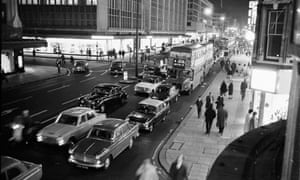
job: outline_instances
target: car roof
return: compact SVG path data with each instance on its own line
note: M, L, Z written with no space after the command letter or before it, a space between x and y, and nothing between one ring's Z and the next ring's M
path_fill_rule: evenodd
M127 122L121 119L113 118L108 118L104 120L103 120L95 125L93 126L97 128L98 128L112 131L116 129L125 123Z
M145 99L139 102L139 104L151 105L152 106L157 107L161 104L165 102L160 100L148 98L146 99Z
M8 168L15 165L15 164L19 164L20 162L20 160L7 156L1 156L1 173L7 169Z
M87 107L74 107L69 109L63 111L63 112L61 113L70 115L75 116L79 116L88 112L92 111L93 110Z
M120 87L122 86L112 83L100 83L95 86L96 87Z

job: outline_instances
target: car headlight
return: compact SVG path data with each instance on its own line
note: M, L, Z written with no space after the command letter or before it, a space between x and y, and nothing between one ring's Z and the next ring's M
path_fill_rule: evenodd
M56 140L59 146L63 145L65 142L63 138L61 137L57 138Z
M150 126L149 125L149 122L145 122L144 125L146 127Z
M99 159L107 153L108 153L109 149L105 148L104 148L100 154L96 156L97 161Z
M127 117L126 116L125 121L129 121L130 119L131 118Z
M72 155L69 156L69 161L73 161L74 160L74 156Z
M37 142L39 142L43 141L43 136L40 134L38 134L37 137Z

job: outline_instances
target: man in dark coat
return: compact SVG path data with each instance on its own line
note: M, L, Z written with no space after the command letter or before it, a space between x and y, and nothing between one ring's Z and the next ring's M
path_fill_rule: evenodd
M224 100L223 96L219 95L221 96L218 96L216 103L216 109L219 109L219 107L224 106Z
M187 168L183 163L183 156L184 155L180 154L177 159L177 160L172 163L171 165L169 175L170 173L171 180L188 180Z
M221 83L220 92L221 97L222 96L226 94L227 90L227 86L225 81L223 79L223 82Z
M196 101L197 110L198 118L202 117L201 116L201 112L203 104L203 102L200 96L199 96Z
M206 109L205 113L206 129L206 134L208 135L210 134L211 126L215 117L216 117L216 113L214 109L213 110L213 106L211 103L207 109Z
M212 97L211 92L209 92L209 93L206 97L206 102L205 107L208 108L210 104L214 101L213 99L213 95Z
M247 83L245 78L244 80L241 84L240 87L242 102L244 100L247 87Z
M223 131L227 123L228 115L227 109L226 111L223 107L222 105L217 111L217 124L216 124L219 129L219 132L221 136L223 135Z
M231 81L228 87L228 91L229 99L232 99L233 91L233 85L232 81Z

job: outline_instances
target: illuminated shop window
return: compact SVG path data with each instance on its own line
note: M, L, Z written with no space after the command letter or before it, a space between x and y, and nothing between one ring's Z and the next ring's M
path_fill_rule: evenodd
M97 0L87 0L86 3L88 5L97 5Z
M38 0L32 0L32 4L38 4Z
M78 5L78 0L73 0L73 4L76 5Z

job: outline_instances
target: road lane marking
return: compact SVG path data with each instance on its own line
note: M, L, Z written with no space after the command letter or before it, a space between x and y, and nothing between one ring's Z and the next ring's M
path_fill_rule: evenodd
M125 89L131 86L129 85L122 87L122 89Z
M32 98L32 96L30 96L23 98L19 99L6 103L3 104L3 106L4 106L16 103L22 101L27 100Z
M105 70L104 72L99 75L101 76L108 72L108 70Z
M44 124L56 118L58 116L53 116L55 117L52 117L46 120L41 122L41 124Z
M31 115L29 116L32 118L39 115L48 111L49 110L45 110L41 111Z
M47 91L48 93L58 90L71 86L69 85L63 85L63 86L53 89Z
M9 109L8 109L1 112L1 117L5 116L5 115L9 114L15 110L19 108L17 107Z
M93 77L83 80L80 81L80 83L88 81L96 78L94 75Z
M91 69L87 75L85 75L85 77L89 77L92 73L93 71Z
M72 102L78 99L78 97L77 97L75 98L74 98L70 100L63 102L62 105L64 105ZM79 96L79 98L80 98L80 97Z

